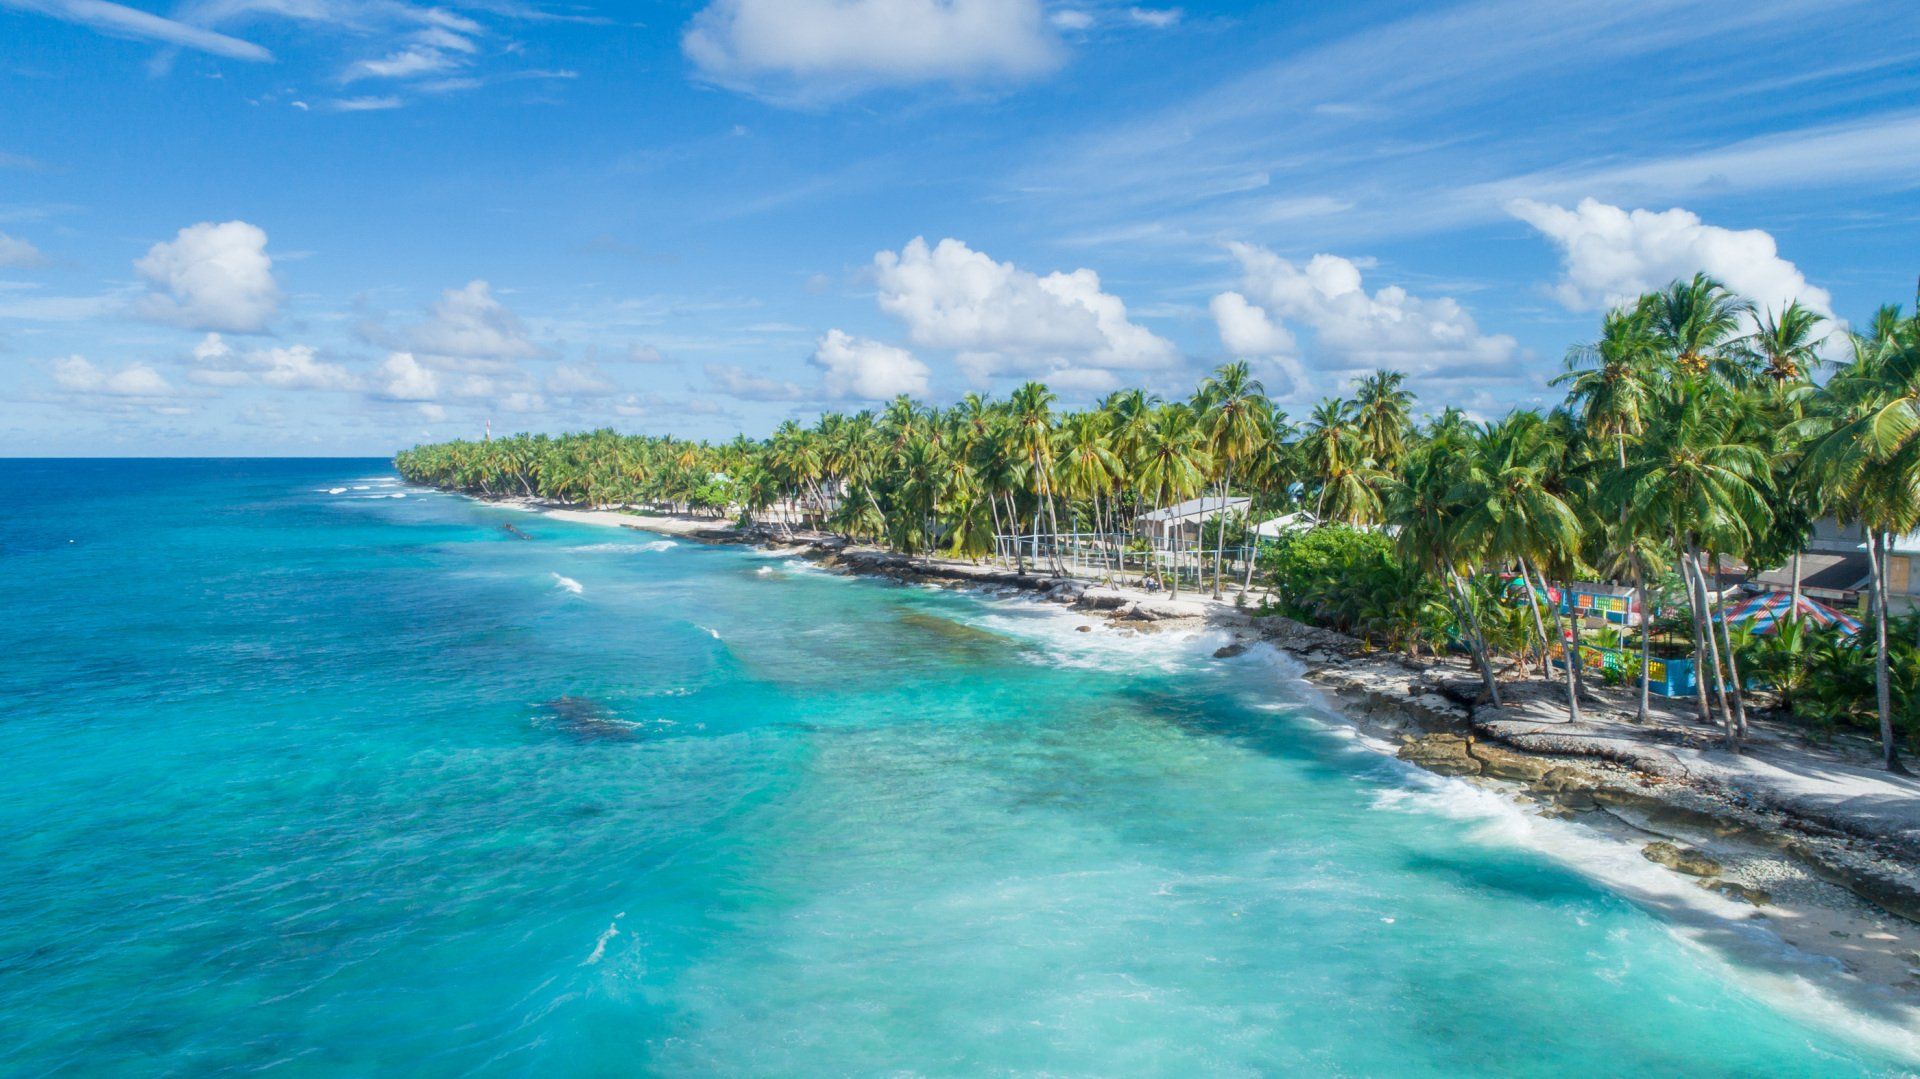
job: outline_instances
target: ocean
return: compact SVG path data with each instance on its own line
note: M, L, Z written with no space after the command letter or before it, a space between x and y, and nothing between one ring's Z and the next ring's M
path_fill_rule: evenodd
M21 1075L973 1075L1906 1074L1915 1035L1823 988L1824 963L1769 949L1765 928L1680 894L1699 891L1579 824L1544 820L1501 794L1414 771L1355 736L1281 659L1258 652L1217 660L1206 636L1124 634L1052 606L839 576L786 556L573 524L402 485L382 460L0 461L0 689L6 765L0 801L0 1072Z

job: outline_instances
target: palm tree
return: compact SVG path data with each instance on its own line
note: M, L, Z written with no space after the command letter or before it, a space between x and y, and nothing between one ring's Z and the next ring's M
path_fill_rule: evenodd
M1764 312L1758 318L1756 330L1740 340L1740 344L1776 387L1805 382L1821 362L1817 350L1827 335L1816 333L1825 318L1793 301L1778 312Z
M1557 453L1545 422L1535 412L1517 412L1484 431L1477 442L1465 483L1464 499L1468 507L1459 531L1493 560L1517 565L1530 606L1533 602L1534 568L1566 562L1576 554L1580 538L1579 521L1571 506L1550 488ZM1567 654L1565 668L1569 712L1577 723L1581 716L1575 671L1578 655ZM1533 617L1545 651L1552 648L1536 607ZM1538 584L1542 595L1550 595L1544 574Z
M1768 465L1763 451L1735 436L1735 414L1728 404L1725 389L1700 377L1682 379L1659 398L1646 434L1625 468L1609 478L1608 498L1629 508L1642 531L1671 537L1692 602L1697 671L1702 661L1709 661L1705 676L1696 679L1702 721L1710 721L1709 690L1720 699L1728 748L1738 752L1742 731L1732 709L1740 707L1737 684L1730 692L1722 671L1719 642L1712 627L1708 587L1700 564L1703 545L1719 550L1745 545L1772 517L1759 488Z
M1898 755L1893 724L1887 648L1889 535L1910 532L1920 523L1920 325L1894 317L1871 338L1855 339L1855 359L1829 383L1819 407L1804 423L1811 437L1803 465L1843 518L1865 525L1875 639L1876 699L1885 766L1891 772L1905 772Z
M1365 454L1381 469L1392 470L1404 451L1413 394L1404 387L1408 375L1398 371L1380 370L1362 379L1356 386L1354 418L1360 434Z
M1039 515L1043 508L1056 541L1051 555L1056 571L1060 569L1057 552L1058 522L1054 498L1053 455L1053 418L1051 407L1057 397L1042 384L1028 381L1013 392L1009 405L1013 431L1013 447L1025 460L1030 470L1028 475L1035 498L1034 559L1038 559Z
M1697 273L1691 280L1673 282L1667 289L1648 298L1653 329L1660 336L1683 376L1703 374L1712 366L1726 366L1722 346L1735 336L1744 318L1752 312L1751 304L1735 296L1722 283L1703 273Z
M1176 404L1157 409L1150 427L1141 441L1137 463L1139 482L1151 503L1159 507L1168 507L1195 494L1204 484L1211 465L1202 430L1193 412L1185 406ZM1177 598L1179 578L1179 552L1176 528L1171 592Z
M1212 597L1220 598L1226 524L1227 499L1231 496L1235 467L1249 459L1270 436L1271 406L1265 398L1262 382L1251 377L1249 365L1242 361L1219 366L1201 385L1196 396L1196 408L1200 411L1209 454L1221 471L1220 512L1217 522Z
M1465 577L1480 560L1483 552L1472 547L1461 526L1469 508L1463 499L1469 477L1471 447L1463 431L1452 431L1431 439L1411 452L1403 463L1402 476L1390 486L1388 519L1398 526L1397 549L1408 562L1430 574L1444 574L1448 582L1449 601L1481 673L1487 696L1496 708L1502 704L1487 645Z

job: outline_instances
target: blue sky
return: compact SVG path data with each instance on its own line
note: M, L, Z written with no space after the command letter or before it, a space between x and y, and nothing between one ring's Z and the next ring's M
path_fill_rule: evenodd
M1920 34L1896 4L1679 2L1288 5L1026 0L724 0L626 4L377 0L0 1L0 454L383 454L425 438L594 426L719 438L909 392L939 402L1040 377L1073 404L1128 383L1176 396L1223 359L1246 357L1296 415L1376 365L1409 371L1427 407L1459 404L1485 416L1550 397L1546 381L1616 299L1704 268L1770 307L1795 296L1845 322L1913 297L1920 236Z

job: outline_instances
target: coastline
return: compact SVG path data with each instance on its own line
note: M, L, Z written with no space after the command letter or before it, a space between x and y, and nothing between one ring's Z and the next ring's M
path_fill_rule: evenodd
M1729 758L1711 727L1623 722L1604 706L1576 727L1548 689L1510 683L1511 704L1502 710L1473 707L1479 681L1467 666L1443 662L1410 663L1397 654L1364 651L1358 641L1279 616L1258 616L1189 592L1179 598L951 559L919 558L841 543L838 537L737 528L723 519L584 510L519 499L489 503L536 512L574 523L626 528L709 543L755 545L784 550L838 572L944 587L1026 595L1084 616L1128 633L1217 630L1229 636L1221 658L1264 645L1302 665L1301 678L1324 694L1334 713L1379 749L1432 774L1462 779L1550 819L1576 820L1608 838L1639 847L1648 864L1699 892L1723 930L1750 921L1805 956L1825 960L1859 1004L1920 1008L1920 785L1894 780L1812 747L1761 738L1747 757ZM1630 898L1686 922L1675 898L1633 891Z

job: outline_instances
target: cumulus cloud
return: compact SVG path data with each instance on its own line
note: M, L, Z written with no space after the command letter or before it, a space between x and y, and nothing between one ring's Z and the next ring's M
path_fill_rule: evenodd
M390 354L376 370L374 377L377 396L398 401L432 401L440 395L440 383L438 373L423 365L409 352L397 351Z
M41 252L31 243L0 233L0 268L21 268L37 266L45 261Z
M1157 29L1166 29L1177 25L1185 15L1181 8L1155 9L1136 7L1130 7L1127 13L1130 20L1137 24Z
M1762 230L1731 230L1703 223L1697 214L1678 208L1662 211L1628 210L1587 198L1571 209L1526 199L1511 200L1508 210L1543 234L1560 250L1565 277L1552 288L1556 297L1570 309L1585 310L1622 304L1671 282L1703 271L1767 309L1776 309L1793 300L1831 317L1831 296L1826 290L1811 286L1796 265L1780 257L1774 237Z
M914 345L956 350L958 364L980 383L999 374L1046 377L1065 387L1073 379L1085 386L1108 383L1112 370L1152 370L1174 366L1181 358L1172 344L1129 320L1124 302L1103 290L1098 276L1091 268L1037 275L974 250L957 239L945 239L931 249L922 238L915 238L899 252L879 251L874 260L879 307L902 320Z
M811 362L823 369L825 391L832 397L871 400L886 400L902 394L921 396L927 395L929 368L907 350L868 339L854 337L834 328L820 339Z
M347 391L359 388L359 379L342 366L320 360L316 349L307 345L253 349L242 352L233 348L218 333L209 333L193 350L195 365L188 375L189 380L203 385L234 386L254 383L280 389Z
M476 369L502 369L509 361L535 357L544 351L532 341L519 317L495 297L488 282L477 279L458 289L449 289L430 307L428 320L401 332L400 343L406 350L435 359L440 365Z
M548 375L545 386L547 392L559 397L599 397L612 393L616 388L594 365L589 363L577 365L559 364Z
M800 400L809 396L806 391L794 383L754 374L737 365L719 364L706 364L704 370L714 391L745 400L775 401Z
M1209 306L1223 343L1230 352L1246 356L1274 356L1293 355L1297 349L1297 343L1293 335L1285 326L1274 323L1265 310L1252 304L1241 293L1230 291L1214 296Z
M715 0L693 18L682 40L683 51L704 79L720 85L773 97L833 98L884 85L1013 81L1052 71L1061 62L1061 49L1038 0Z
M156 244L133 266L149 284L149 291L136 302L135 310L145 317L191 329L247 333L262 332L277 313L282 296L272 274L272 261L266 250L267 234L257 226L237 220L217 224L204 222L180 229L174 240Z
M56 385L71 392L126 397L161 397L173 395L174 389L156 369L143 363L132 363L116 371L104 370L77 354L53 362L52 371Z
M1277 344L1289 318L1303 324L1313 332L1315 365L1332 371L1388 366L1418 375L1497 370L1520 357L1518 344L1511 336L1483 334L1470 314L1450 297L1421 298L1393 285L1369 293L1364 287L1360 267L1350 260L1329 254L1316 255L1302 267L1255 244L1236 243L1228 245L1243 269L1242 291L1217 295L1212 306L1224 342Z

